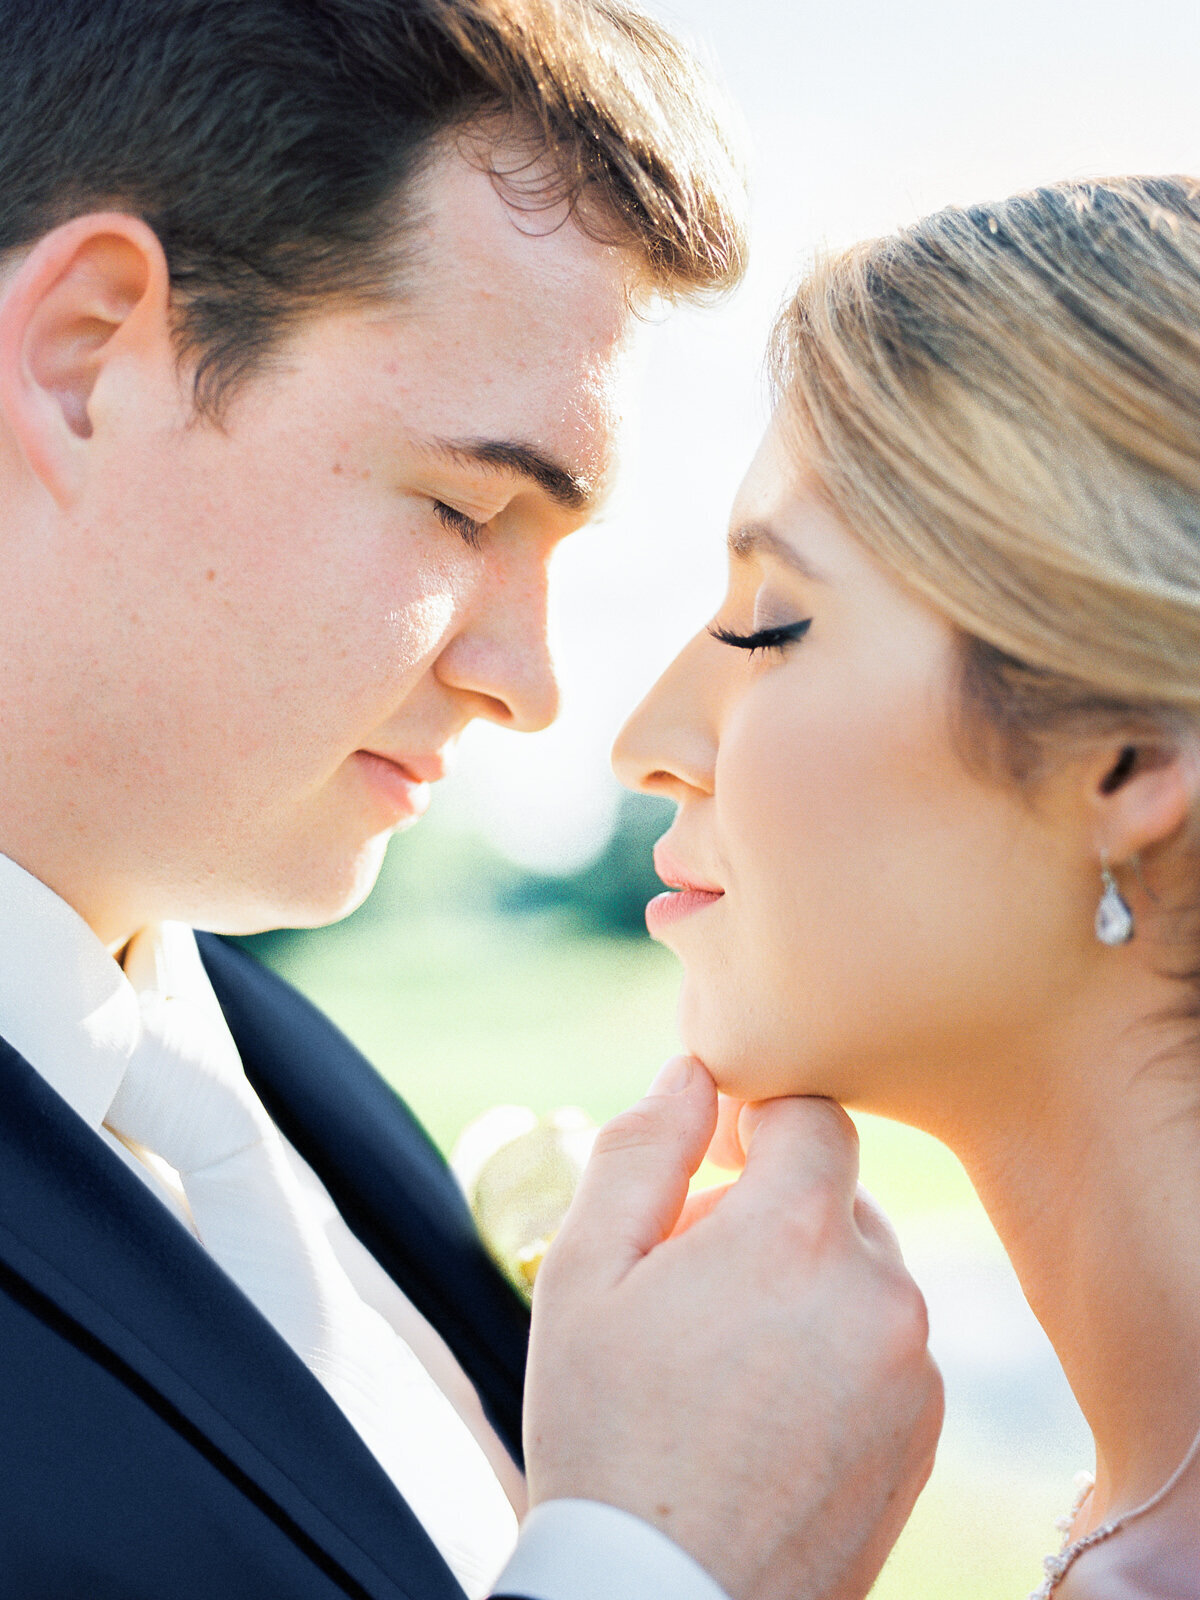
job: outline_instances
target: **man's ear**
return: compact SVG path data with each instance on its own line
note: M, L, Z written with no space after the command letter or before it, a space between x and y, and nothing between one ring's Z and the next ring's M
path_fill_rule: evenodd
M127 358L170 358L169 277L164 253L155 233L139 219L119 213L97 213L76 218L44 235L11 275L0 299L0 414L32 469L59 505L69 504L78 490L96 422L97 395L107 372L116 371Z
M1091 767L1091 800L1097 849L1105 852L1114 865L1169 841L1182 830L1200 798L1200 751L1186 743L1163 742L1132 742L1109 750Z

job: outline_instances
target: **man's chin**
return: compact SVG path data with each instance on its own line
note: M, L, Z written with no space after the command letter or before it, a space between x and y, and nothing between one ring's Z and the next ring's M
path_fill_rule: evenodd
M313 873L311 860L286 873L286 881L249 887L232 897L227 907L191 920L214 933L242 936L284 929L308 929L328 926L345 919L365 902L374 887L382 867L389 835L384 834L370 840L353 856L337 862L331 855L323 863L324 873Z

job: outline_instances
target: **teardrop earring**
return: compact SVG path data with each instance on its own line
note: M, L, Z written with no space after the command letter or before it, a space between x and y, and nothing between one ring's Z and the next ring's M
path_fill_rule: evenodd
M1097 939L1106 946L1118 946L1130 941L1134 933L1134 919L1130 908L1121 894L1108 864L1107 852L1101 852L1101 873L1103 892L1096 912L1094 926Z

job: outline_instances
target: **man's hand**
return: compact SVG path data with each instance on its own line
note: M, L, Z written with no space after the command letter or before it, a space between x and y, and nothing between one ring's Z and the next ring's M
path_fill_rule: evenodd
M862 1600L931 1471L942 1414L941 1380L928 1354L925 1307L885 1220L857 1191L857 1138L848 1116L830 1100L796 1098L745 1108L739 1134L748 1150L744 1172L719 1200L674 1237L689 1183L714 1133L717 1095L706 1071L690 1058L675 1059L642 1102L603 1128L574 1204L537 1278L527 1392L526 1445L531 1505L560 1496L599 1500L635 1513L661 1529L704 1566L735 1600Z

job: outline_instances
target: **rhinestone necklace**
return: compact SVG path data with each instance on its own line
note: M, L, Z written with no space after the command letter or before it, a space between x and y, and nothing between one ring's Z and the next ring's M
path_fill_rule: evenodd
M1057 1555L1048 1555L1043 1559L1044 1580L1040 1588L1029 1595L1029 1600L1050 1600L1071 1566L1084 1551L1114 1536L1128 1524L1152 1511L1170 1494L1200 1454L1200 1433L1196 1434L1184 1459L1157 1492L1140 1505L1105 1522L1073 1542L1068 1542L1070 1529L1094 1487L1094 1479L1090 1473L1082 1472L1076 1475L1077 1495L1070 1514L1057 1520L1056 1526L1064 1535L1064 1545Z

